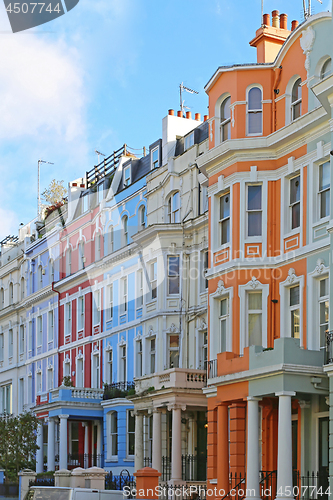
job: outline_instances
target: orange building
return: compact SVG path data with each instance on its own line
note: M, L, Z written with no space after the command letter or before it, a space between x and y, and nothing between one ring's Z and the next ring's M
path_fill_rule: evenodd
M300 25L294 20L288 30L287 15L272 11L272 24L268 14L250 44L257 49L257 63L219 67L206 86L209 102L209 150L197 158L198 166L208 179L209 209L209 295L208 384L205 390L208 401L208 484L228 493L233 485L239 491L246 483L237 478L246 476L247 497L260 498L262 487L273 486L271 497L288 498L290 488L299 487L307 482L327 490L329 471L329 387L327 373L330 369L326 356L328 333L331 329L329 315L330 288L329 284L331 235L333 209L330 195L331 171L333 84L331 61L333 54L333 30L331 13L327 12L311 16ZM307 474L315 472L309 481Z

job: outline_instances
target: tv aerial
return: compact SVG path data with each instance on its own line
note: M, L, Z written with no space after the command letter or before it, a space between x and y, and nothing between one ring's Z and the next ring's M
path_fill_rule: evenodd
M306 0L303 0L303 4L304 18L305 20L309 18L311 15L311 0L308 0L308 6L306 6ZM322 0L316 0L321 4L322 4Z
M179 85L180 89L180 105L181 111L183 116L185 116L185 109L190 109L184 104L185 102L183 99L183 93L184 91L192 94L199 94L199 92L184 86L183 82Z

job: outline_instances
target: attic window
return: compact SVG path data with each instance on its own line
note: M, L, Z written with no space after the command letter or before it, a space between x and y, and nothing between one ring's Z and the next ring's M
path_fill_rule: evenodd
M87 211L89 207L88 208L89 195L87 194L82 197L82 210L84 214Z
M194 144L194 132L192 132L192 133L185 137L185 150L187 150L193 146Z
M130 166L129 166L124 169L124 185L125 187L130 185L131 181L131 173Z
M152 152L152 169L154 169L158 167L159 165L159 149L157 146Z

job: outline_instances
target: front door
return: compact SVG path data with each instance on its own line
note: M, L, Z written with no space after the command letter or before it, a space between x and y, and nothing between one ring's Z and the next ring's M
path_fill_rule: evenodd
M329 471L329 417L323 417L319 419L319 481L319 485L322 489L323 496L321 496L322 500L326 499L328 495L323 495L327 489L329 485L328 481Z

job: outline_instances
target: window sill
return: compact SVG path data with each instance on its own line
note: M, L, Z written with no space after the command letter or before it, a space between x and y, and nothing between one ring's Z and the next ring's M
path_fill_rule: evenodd
M123 462L133 462L135 460L135 456L133 455L131 459L131 456L127 456L129 457L123 459Z
M286 232L283 236L284 240L286 238L290 238L288 237L294 236L298 234L300 234L301 227L298 227L292 230L287 233Z
M116 457L108 458L107 457L105 461L108 462L118 462L118 456Z
M263 236L247 236L244 240L244 244L258 243L262 243L263 241Z
M229 241L228 243L226 243L213 249L213 254L227 249L230 248L231 244Z
M153 304L153 303L157 303L157 298L153 299L152 299L146 302L146 305Z
M329 223L330 219L330 216L327 216L320 219L314 223L313 224L313 228L315 228L322 225Z

